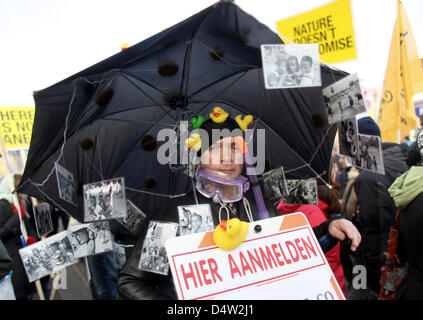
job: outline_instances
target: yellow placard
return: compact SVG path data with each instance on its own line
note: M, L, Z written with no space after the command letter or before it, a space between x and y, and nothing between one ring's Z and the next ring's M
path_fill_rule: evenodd
M35 107L0 107L0 130L1 140L5 150L12 150L16 149L29 148L30 143L35 112Z
M276 22L277 31L284 37L292 42L300 44L309 43L318 43L319 47L320 59L328 64L357 59L356 48L353 26L350 0L339 0L332 3L298 15Z

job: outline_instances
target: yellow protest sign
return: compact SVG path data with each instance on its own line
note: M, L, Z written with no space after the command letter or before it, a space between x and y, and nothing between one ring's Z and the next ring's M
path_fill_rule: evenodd
M310 43L318 43L319 47L320 59L328 64L357 59L356 48L353 26L350 0L339 0L332 3L292 17L276 22L276 26L279 33L284 37L292 42L299 44Z
M0 107L0 132L2 143L6 151L7 150L29 148L30 143L35 112L35 107Z

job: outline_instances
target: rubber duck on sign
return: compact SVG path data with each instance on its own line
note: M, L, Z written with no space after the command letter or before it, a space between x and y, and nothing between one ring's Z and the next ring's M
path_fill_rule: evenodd
M185 141L186 145L187 143L188 149L194 148L194 150L199 151L201 148L201 137L199 134L193 133L190 138L186 139Z
M213 112L209 114L213 122L218 123L222 123L226 121L229 115L229 114L219 107L215 107L213 110Z
M221 223L218 225L213 233L213 239L216 245L221 249L229 251L239 246L244 240L247 234L249 225L246 221L241 221L237 218L233 218L228 221L224 220L221 220Z
M253 116L249 115L247 115L243 118L242 119L242 115L237 115L235 118L235 120L241 129L241 130L245 132L247 129L249 125L253 124Z

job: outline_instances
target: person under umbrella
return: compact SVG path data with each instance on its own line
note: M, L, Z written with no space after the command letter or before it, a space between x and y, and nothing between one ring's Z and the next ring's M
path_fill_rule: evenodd
M208 135L209 140L201 138L201 146L211 146L202 152L199 148L200 164L196 171L194 182L195 190L183 197L173 199L150 219L173 222L178 222L178 212L177 207L182 205L203 204L210 204L215 226L220 223L218 214L219 210L225 209L231 218L235 217L243 221L260 220L260 201L255 201L255 196L249 186L248 178L241 176L244 168L242 148L238 141L243 136L236 121L229 117L224 121L220 123L213 119L207 120L201 127ZM145 235L145 231L140 237L134 250L126 265L120 274L118 282L118 294L121 299L149 300L162 299L177 299L171 274L166 276L140 270L138 267L142 250ZM342 240L349 238L352 242L351 249L355 251L361 240L360 235L352 223L345 219L332 219L317 226L313 229L318 239L331 237ZM269 217L280 215L269 201L263 199ZM227 128L232 134L223 138L211 134L213 130L222 130ZM334 240L331 245L324 249L329 250L338 242Z

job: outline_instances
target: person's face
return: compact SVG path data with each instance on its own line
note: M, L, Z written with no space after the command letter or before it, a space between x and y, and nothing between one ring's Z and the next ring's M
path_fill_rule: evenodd
M111 195L109 194L105 194L104 197L104 201L106 205L109 205L111 201Z
M95 207L96 205L96 198L94 197L90 197L90 203L91 207Z
M301 68L303 73L309 73L311 72L311 68L312 64L307 60L303 60L301 63Z
M201 166L210 174L217 177L228 180L232 180L236 178L241 174L242 170L243 156L237 145L235 137L227 137L218 141L211 146L201 155Z
M193 216L192 219L192 230L195 232L200 228L201 224L201 217L199 216Z
M291 58L287 60L287 69L289 73L295 73L298 68L298 61L294 58L296 57L292 58Z

